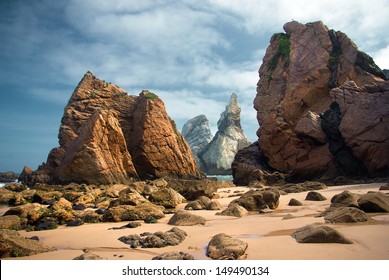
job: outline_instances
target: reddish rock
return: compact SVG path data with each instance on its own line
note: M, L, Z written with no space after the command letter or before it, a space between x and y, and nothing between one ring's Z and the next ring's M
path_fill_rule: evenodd
M284 25L285 34L276 34L272 37L259 71L259 81L257 87L257 95L254 101L254 106L257 111L257 117L260 127L257 133L260 150L270 167L275 170L288 174L299 180L317 178L325 175L332 177L343 174L350 175L339 167L332 144L322 126L321 114L327 110L333 102L335 95L343 95L334 89L331 95L330 90L352 80L359 87L364 85L382 82L384 78L383 73L374 63L369 56L359 51L355 45L344 33L332 31L321 22L303 24L293 21ZM355 109L347 109L349 116L343 115L347 108L342 107L342 120L339 130L346 133L346 127L356 132L349 134L353 141L346 140L346 145L355 146L355 154L345 162L350 163L357 158L370 154L365 161L373 161L367 169L372 172L385 164L381 156L387 154L387 144L379 143L373 145L374 141L382 142L382 134L385 130L381 126L388 125L387 111L388 104L381 89L381 94L361 98L352 93L343 102L352 102ZM376 122L367 118L367 112L378 106L372 100L381 95L381 108L376 112L383 119L379 129L381 133L373 133ZM367 109L360 109L361 114L351 127L348 120L362 105ZM386 153L382 153L379 157L374 153L386 148ZM368 138L353 138L362 134ZM380 149L376 146L385 146ZM368 128L369 132L363 132Z
M197 169L195 160L187 144L177 130L175 124L168 116L162 100L152 93L144 91L138 96L131 96L119 87L96 78L91 72L87 72L74 91L65 109L58 135L60 146L52 150L49 154L46 163L41 166L22 180L30 185L41 182L50 184L57 183L78 182L99 184L128 183L130 178L145 178L162 176L187 177L204 177Z

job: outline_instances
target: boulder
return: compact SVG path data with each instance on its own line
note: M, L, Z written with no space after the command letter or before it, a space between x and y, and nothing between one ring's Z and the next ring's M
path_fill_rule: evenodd
M149 197L149 200L155 204L164 206L166 208L174 208L179 204L183 203L186 199L180 194L174 190L168 187L162 187L164 188L160 188L156 191L151 193Z
M266 189L264 190L251 190L243 194L240 198L234 200L229 204L237 204L243 207L249 211L258 211L265 208L266 206L273 210L277 208L279 204L280 193L274 189Z
M385 195L385 194L381 192L376 192L378 193L368 193L361 196L358 200L358 202L359 208L365 212L389 212L389 197Z
M119 197L120 192L125 190L129 188L129 186L128 185L120 184L115 184L108 187L105 192L106 192L106 196L111 198L115 198Z
M0 204L11 204L10 202L14 200L15 198L15 192L8 190L4 188L0 188Z
M100 256L92 253L85 253L81 255L74 258L72 259L75 260L103 260L105 259Z
M353 242L344 237L344 236L334 229L328 226L320 226L308 225L299 229L292 233L292 237L296 239L297 242L302 243L333 243L352 244Z
M222 206L221 205L219 201L215 200L213 201L212 201L206 206L206 210L220 210Z
M314 201L322 201L326 200L326 196L325 198L321 193L315 191L311 191L307 193L305 200Z
M159 248L169 246L174 246L179 244L185 240L187 233L184 231L176 227L175 227L170 230L166 232L161 232L151 233L147 232L140 235L132 234L127 236L123 236L118 239L120 241L131 246L131 248L136 248L140 246L143 248Z
M342 193L334 195L331 199L331 207L352 207L359 208L358 200L361 195L353 193L352 193L349 191L346 190L342 192Z
M8 184L4 185L4 187L2 188L15 192L21 192L28 189L27 185L14 183L12 184Z
M194 260L194 257L191 255L187 253L181 251L179 252L166 252L158 255L152 258L152 260Z
M227 208L221 212L216 213L216 215L233 216L238 217L242 217L248 214L248 211L243 207L237 204L232 204L227 207L229 208Z
M33 224L37 221L48 211L45 207L40 204L36 203L28 203L28 204L12 207L5 212L3 216L11 215L15 215L22 219L25 219L27 224Z
M126 205L122 205L113 207L106 210L103 216L103 221L106 222L134 221L139 220L143 220L147 218L147 217L151 215L158 219L162 218L165 216L161 208L151 203L143 203L136 206Z
M128 205L135 206L140 205L145 203L149 203L149 201L137 192L135 191L129 190L127 191L122 191L117 199L111 200L109 207L113 207L121 205Z
M27 239L23 237L17 232L13 230L5 229L0 229L0 258L21 257L28 256L45 252L54 251L55 249L47 246L43 244L38 241L30 239Z
M212 140L203 150L199 155L200 159L203 164L204 172L208 174L218 175L231 174L231 165L237 152L241 149L247 147L250 143L244 134L240 122L240 114L241 110L238 104L238 98L236 94L232 93L229 104L227 105L218 122L218 130L215 136Z
M21 222L19 217L15 215L8 215L6 216L1 216L0 219L0 229L6 229L15 230L19 230L21 227Z
M324 216L326 223L351 223L364 222L368 220L368 215L367 217L366 213L359 209L352 207L337 207Z
M210 198L216 193L218 188L225 187L223 182L207 179L196 180L182 179L169 177L165 177L166 181L168 182L168 186L178 192L185 197L186 200L195 200L201 196L206 196Z
M207 222L205 218L198 215L196 215L184 210L178 210L171 218L168 222L169 225L184 226L203 225Z
M258 183L265 185L270 185L283 184L285 180L285 176L281 173L274 170L267 164L267 160L262 153L257 141L246 147L239 150L236 154L231 166L233 178L233 182L237 185L242 186L247 186Z
M291 198L288 204L290 206L302 206L303 204L303 203L294 198Z
M318 182L307 181L302 183L296 183L298 184L292 183L284 184L280 187L276 187L283 191L287 193L298 193L308 191L317 190L321 190L327 188L327 187L324 183Z
M213 259L221 260L226 259L230 259L235 260L240 258L244 255L248 245L246 242L240 240L223 233L221 233L214 236L209 243L207 247L207 251L206 255Z
M64 198L60 198L59 200L53 203L50 207L54 211L62 209L65 210L71 211L73 209L72 205L73 204Z

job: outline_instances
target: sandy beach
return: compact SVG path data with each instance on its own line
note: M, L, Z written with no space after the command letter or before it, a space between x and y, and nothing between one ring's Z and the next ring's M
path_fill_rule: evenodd
M299 244L290 234L295 230L308 224L325 224L324 218L315 216L330 206L331 197L345 190L355 193L364 194L370 191L377 191L383 183L371 183L373 184L334 186L318 191L328 199L324 201L305 201L307 192L286 194L281 196L279 206L274 212L265 214L251 213L240 218L216 215L220 211L200 210L192 212L198 215L205 217L207 221L205 225L187 226L179 226L189 235L180 245L161 248L133 249L118 240L120 236L170 230L173 226L167 224L173 214L169 214L155 224L147 224L142 222L142 226L135 228L127 228L113 231L111 227L119 227L129 222L113 223L85 224L78 227L70 227L62 226L55 230L26 232L20 231L21 235L27 237L38 236L41 242L57 249L56 251L24 257L18 259L51 260L69 260L83 254L83 249L109 260L149 260L163 252L181 251L192 254L195 259L202 260L210 259L206 256L206 248L211 238L218 233L225 233L248 243L245 259L250 260L310 260L331 260L335 259L352 260L360 259L365 260L389 260L389 243L387 239L389 232L389 214L379 213L369 214L369 221L355 224L331 224L331 226L353 241L353 244ZM243 187L218 189L220 196L218 200L224 209L235 197L250 189ZM291 197L303 202L303 206L287 206ZM179 204L178 209L183 209L187 203Z

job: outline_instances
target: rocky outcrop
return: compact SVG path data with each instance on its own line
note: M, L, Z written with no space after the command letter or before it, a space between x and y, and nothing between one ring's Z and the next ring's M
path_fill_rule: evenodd
M55 249L47 246L43 244L38 241L22 237L19 233L13 230L5 229L0 229L0 258L19 257L28 256L45 252L54 251Z
M388 153L388 141L383 135L388 127L388 98L386 77L369 56L359 51L355 45L343 32L331 30L321 22L303 24L293 21L284 25L285 32L273 35L259 71L259 81L257 85L257 93L254 103L260 128L257 132L260 151L270 168L288 175L288 179L301 181L316 178L333 178L340 175L351 176L379 175L388 170L388 159L384 160L383 155ZM350 88L351 84L342 85L349 81L354 81L352 91ZM332 113L324 113L331 107ZM363 87L369 84L375 85Z
M15 181L19 178L18 177L15 172L9 171L7 172L0 172L0 183L14 182Z
M185 123L182 129L182 135L190 147L193 154L195 158L197 164L201 171L205 169L199 156L204 150L206 146L210 143L213 137L210 128L209 121L205 115L200 115L191 119Z
M55 148L49 153L47 161L31 174L26 176L25 182L32 184L37 182L52 183L66 183L70 182L104 184L128 182L132 178L153 178L163 176L187 177L194 178L203 177L196 167L196 162L187 143L177 130L174 122L169 118L162 100L156 95L147 91L142 91L139 96L130 96L122 89L117 86L98 79L92 73L88 72L79 83L65 108L58 135L60 147Z
M245 136L241 127L240 120L240 114L241 110L238 104L238 99L237 95L233 93L231 96L229 104L226 106L226 110L222 113L218 123L218 130L215 136L209 144L204 149L199 156L204 167L204 172L208 174L219 175L231 174L231 165L237 152L241 149L247 147L250 143Z

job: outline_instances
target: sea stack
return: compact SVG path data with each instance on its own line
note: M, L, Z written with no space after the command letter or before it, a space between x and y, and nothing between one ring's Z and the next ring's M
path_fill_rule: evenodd
M389 130L389 83L384 73L367 54L359 51L355 44L342 32L331 30L321 22L303 24L294 21L284 24L285 33L273 34L259 70L259 81L257 85L257 94L254 101L254 107L257 111L257 118L260 126L257 132L258 138L258 147L261 159L265 159L269 170L278 171L297 181L312 179L330 179L339 176L353 177L370 176L381 176L389 174L389 158L384 156L389 154L389 139L387 131ZM239 165L246 162L241 158L240 162L234 162L235 170L242 175L244 168L248 170L246 165ZM252 168L247 176L255 177L256 168Z
M132 96L116 85L106 82L95 77L91 72L87 72L74 91L64 111L58 136L60 146L54 149L49 153L47 161L24 179L26 183L33 184L38 182L54 184L61 184L70 182L100 184L123 183L133 179L149 179L165 176L169 176L181 178L199 178L204 176L198 169L190 148L176 128L174 121L170 120L162 100L155 94L145 90L137 96Z
M237 152L241 149L248 146L250 143L245 136L240 123L240 114L241 110L238 104L238 96L234 93L232 93L229 104L227 105L225 110L222 114L217 124L218 126L218 130L215 136L199 155L203 165L203 170L206 174L215 175L231 175L231 165Z

